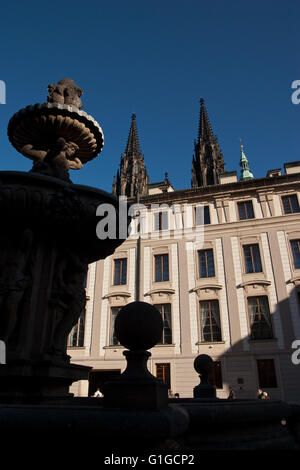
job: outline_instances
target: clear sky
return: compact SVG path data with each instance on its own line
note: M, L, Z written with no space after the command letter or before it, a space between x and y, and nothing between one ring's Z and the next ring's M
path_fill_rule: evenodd
M218 137L225 161L227 171L239 170L239 137L243 140L245 152L255 177L264 177L269 168L282 168L284 162L300 160L300 105L291 104L292 82L300 79L299 45L300 41L300 0L223 1L181 0L89 0L13 1L1 3L0 58L0 79L6 82L6 104L0 104L0 169L26 171L31 168L31 162L19 154L9 143L6 135L8 121L17 110L28 105L46 101L48 84L66 77L72 78L84 91L82 98L84 109L100 123L105 135L105 144L102 153L78 172L71 172L72 182L95 186L110 192L113 177L119 165L120 155L125 149L132 112L136 113L140 144L151 182L162 181L166 170L169 174L169 179L176 189L190 188L193 142L197 135L200 105L199 98L204 97L213 130Z

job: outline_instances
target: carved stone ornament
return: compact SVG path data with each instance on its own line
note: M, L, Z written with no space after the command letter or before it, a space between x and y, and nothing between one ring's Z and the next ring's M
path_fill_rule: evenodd
M244 282L239 285L238 287L243 287L246 293L247 294L258 289L262 290L266 292L268 291L268 288L271 284L271 282L267 280L259 279L252 279L254 280Z
M198 286L194 287L190 292L195 292L197 295L199 299L203 293L208 294L217 295L218 291L222 289L222 285L211 283L207 284L205 284Z
M11 118L8 127L8 136L11 144L21 153L35 162L31 171L70 181L68 173L69 169L80 169L84 164L97 156L102 150L104 143L104 136L101 128L94 118L79 109L82 105L80 98L82 91L71 79L63 79L55 85L49 85L48 103L36 104L22 109Z

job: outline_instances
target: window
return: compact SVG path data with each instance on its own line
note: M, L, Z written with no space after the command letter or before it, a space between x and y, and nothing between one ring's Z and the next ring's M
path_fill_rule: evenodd
M164 230L168 229L168 214L165 210L164 212L158 212L154 214L154 228L156 231L159 230Z
M293 240L289 243L291 243L291 248L293 257L294 267L296 269L300 269L300 239L296 240Z
M209 206L196 206L195 209L195 225L206 225L211 223L210 220L210 215Z
M77 323L72 329L68 337L68 346L71 347L83 347L84 345L84 341L85 321L85 308L81 313L81 314Z
M257 244L253 244L249 245L245 245L243 246L245 265L245 272L247 273L251 273L262 272L262 267L260 255L259 245Z
M283 196L282 198L282 202L285 215L286 214L299 213L300 211L300 209L298 199L296 193L295 195Z
M239 202L238 205L239 219L241 220L250 219L254 218L254 213L253 208L252 201L242 201L244 202Z
M213 249L207 249L205 250L200 250L198 251L199 263L199 277L201 278L214 277L215 275L214 260L213 253Z
M258 374L259 386L261 388L276 388L277 384L275 368L274 360L272 359L261 359L257 361Z
M110 332L109 341L109 345L120 345L120 344L116 336L115 335L114 328L115 324L115 320L119 311L121 307L112 307L111 310Z
M200 319L201 337L201 341L206 342L222 341L221 329L219 308L219 304L218 300L210 300L208 301L200 301Z
M259 296L257 297L248 297L248 308L250 320L251 334L251 339L259 340L262 339L269 339L273 338L273 333L270 313L269 309L268 298L267 296Z
M208 379L209 383L215 387L217 389L221 389L223 388L222 373L221 361L214 361L213 366L213 368L210 374Z
M155 304L154 307L156 307L160 312L162 316L163 324L163 331L161 341L160 339L159 344L172 344L172 327L171 308L171 304Z
M158 282L169 281L169 258L168 254L163 254L161 255L155 255L155 282Z
M122 285L126 284L127 280L127 259L125 258L121 258L123 259L118 259L114 260L114 285Z
M164 382L168 387L169 390L171 388L170 377L170 363L157 363L156 366L156 378Z

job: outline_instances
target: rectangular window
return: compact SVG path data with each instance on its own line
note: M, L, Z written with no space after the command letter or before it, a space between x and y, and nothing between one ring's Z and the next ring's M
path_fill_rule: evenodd
M121 259L115 259L114 262L114 285L125 285L127 281L127 261L126 257Z
M81 314L77 323L72 329L68 337L68 346L71 347L83 347L84 345L85 320L85 308L81 313Z
M160 339L159 344L172 344L172 325L171 308L171 304L155 304L154 307L156 307L160 312L162 316L163 324L163 331L161 341Z
M300 211L300 209L298 199L296 194L293 195L285 196L282 197L282 202L285 215L286 214L299 213Z
M155 255L155 282L158 282L169 281L169 258L168 254L163 254L161 255Z
M261 359L257 361L258 374L259 386L261 388L276 388L277 386L276 374L274 360L272 359Z
M109 345L120 345L120 344L116 336L115 335L114 328L115 324L115 320L119 311L121 307L112 307L111 310L110 328Z
M167 230L168 228L168 214L165 210L164 212L158 212L154 214L154 228L156 231L161 230Z
M217 389L221 389L223 388L222 373L221 361L214 361L212 372L210 373L208 381L212 385Z
M251 219L254 218L254 213L253 208L252 201L245 201L241 202L238 202L238 206L239 218L241 220Z
M300 241L299 239L297 240L293 240L289 243L291 243L291 248L293 257L294 267L296 269L300 269Z
M253 244L249 245L245 245L243 246L245 265L245 272L247 273L251 273L262 272L262 267L260 254L259 245L257 244Z
M248 297L248 308L250 320L251 335L251 339L257 340L268 339L273 338L273 332L268 300L268 296L259 296L255 297Z
M209 206L196 206L195 209L195 225L206 225L211 223L210 220L210 215Z
M156 377L163 382L168 386L168 389L171 389L170 374L170 363L157 363L156 366Z
M213 277L215 276L214 259L213 253L213 249L207 249L205 250L200 250L198 251L199 263L199 277L202 278Z
M218 300L211 300L207 301L200 301L200 321L201 337L201 341L206 342L213 342L222 341L221 328L220 319L219 304Z

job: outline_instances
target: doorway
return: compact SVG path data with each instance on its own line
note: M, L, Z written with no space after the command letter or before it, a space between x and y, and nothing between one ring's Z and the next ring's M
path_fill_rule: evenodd
M121 374L121 370L120 369L116 370L117 369L113 370L93 370L89 372L89 389L88 394L89 396L93 396L97 389L98 389L98 387L103 394L103 387L104 383Z

